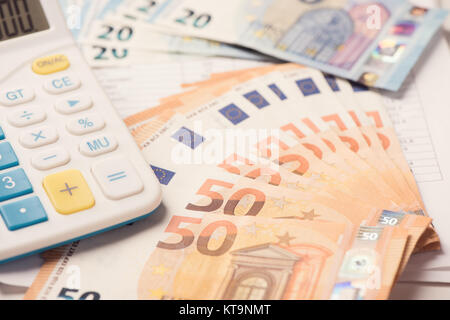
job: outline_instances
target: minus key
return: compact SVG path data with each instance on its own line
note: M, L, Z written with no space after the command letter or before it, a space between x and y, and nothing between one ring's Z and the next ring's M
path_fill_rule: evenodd
M70 161L70 156L67 150L60 148L55 148L47 151L38 153L37 155L32 158L32 163L33 167L39 170L43 171L48 170L65 165Z

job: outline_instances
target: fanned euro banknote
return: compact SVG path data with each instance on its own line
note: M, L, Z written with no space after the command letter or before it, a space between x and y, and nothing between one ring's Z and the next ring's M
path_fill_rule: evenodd
M186 84L187 91L161 99L161 105L130 116L125 120L149 165L153 169L163 188L163 203L157 214L133 225L45 253L46 261L26 296L27 299L245 299L251 300L272 299L300 300L313 299L348 299L359 300L386 299L414 253L439 249L439 240L414 179L402 154L398 141L379 95L358 84L325 75L316 70L292 64L266 66L212 75L209 80Z
M163 27L165 32L214 40L247 47L273 57L306 65L337 76L357 81L369 86L397 91L447 15L446 10L421 8L412 5L406 0L316 0L312 1L296 0L233 0L220 2L205 0L171 0L165 2L158 11L148 19L154 24Z

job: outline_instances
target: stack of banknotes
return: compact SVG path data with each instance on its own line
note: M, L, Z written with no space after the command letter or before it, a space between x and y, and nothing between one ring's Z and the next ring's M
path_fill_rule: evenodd
M416 184L379 94L359 84L340 79L297 64L275 64L267 66L212 75L210 80L189 84L186 92L162 99L160 105L128 117L125 121L163 187L163 204L154 216L129 226L45 253L46 261L25 297L29 299L69 298L76 299L259 299L386 299L412 254L439 249L439 239L426 212Z
M206 0L60 0L68 17L68 24L74 31L75 36L82 44L86 55L93 66L107 66L148 61L150 52L153 59L185 59L187 55L219 56L258 60L276 59L303 64L337 76L363 83L368 86L397 91L446 17L447 11L439 9L425 9L412 5L406 0L243 0L214 1Z
M214 41L164 33L152 23L147 21L162 5L170 1L134 0L59 0L67 19L67 24L84 53L89 64L95 68L128 66L138 64L187 61L201 57L222 57L260 61L277 60L250 50Z

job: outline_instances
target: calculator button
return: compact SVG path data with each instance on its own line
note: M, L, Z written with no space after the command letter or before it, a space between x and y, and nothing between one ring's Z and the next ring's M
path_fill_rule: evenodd
M100 155L111 152L117 149L118 145L117 141L113 136L106 134L101 135L88 138L82 141L80 145L80 150L83 155L91 157L99 156Z
M78 95L80 96L75 96L59 101L56 105L56 109L59 113L66 114L71 114L83 111L88 109L92 107L93 103L91 98L88 96L82 95Z
M92 208L95 204L95 200L88 185L80 171L76 170L69 170L48 176L44 179L43 184L45 190L54 207L58 213L65 215L71 214Z
M29 227L36 224L44 222L48 220L47 215L38 197L34 197L19 201L5 205L0 208L0 212L7 227L11 231L13 231L24 228Z
M105 123L103 119L99 116L95 114L85 115L74 119L70 121L67 125L67 130L71 133L75 135L83 135L97 131L101 130L105 127Z
M108 159L95 164L92 169L93 174L106 197L113 200L120 200L137 194L143 191L144 186L138 174L132 164L124 157L118 157L116 158Z
M0 140L4 140L5 139L5 135L1 127L0 128Z
M36 169L44 171L44 170L48 170L65 165L70 161L70 155L66 150L61 148L49 150L48 151L42 152L38 154L32 158L32 164Z
M24 87L16 89L0 91L0 104L7 106L13 106L25 103L31 101L35 98L35 94L33 90L31 88L25 87Z
M45 126L46 127L41 127L30 130L26 132L21 135L19 140L21 144L25 147L30 149L39 147L51 144L57 141L59 138L57 131L54 128Z
M19 165L19 162L17 157L12 147L9 142L5 142L0 144L0 170L2 170L10 168Z
M0 175L0 202L8 200L28 194L34 192L30 182L27 177L23 169L16 169L16 170L1 174Z
M76 77L72 75L62 75L62 76L51 79L46 81L44 85L44 89L51 94L60 94L77 89L81 86L81 81Z
M47 117L45 112L42 108L36 107L31 108L26 108L12 112L8 116L8 120L13 126L18 127L23 127L35 124L44 121Z
M67 57L61 54L56 54L58 55L53 55L37 59L33 62L32 67L33 72L40 75L46 75L62 71L67 69L70 67L70 63Z

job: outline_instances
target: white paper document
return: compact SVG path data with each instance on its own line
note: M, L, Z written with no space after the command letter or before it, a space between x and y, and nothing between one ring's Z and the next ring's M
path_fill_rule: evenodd
M450 134L450 86L450 51L442 35L429 49L427 53L413 71L405 87L398 93L383 93L390 114L395 124L396 130L402 144L405 155L414 173L428 212L433 219L433 223L441 238L442 248L441 252L433 252L414 255L408 266L408 271L423 269L450 267L450 146L449 142ZM403 280L413 280L420 281L418 272L412 278L404 276Z
M34 255L19 260L15 262L0 265L0 283L6 285L24 287L29 287L35 278L39 269L43 262L39 255Z
M144 64L126 67L94 69L97 78L118 111L123 118L159 104L159 99L175 94L179 93L183 91L181 84L192 83L209 79L211 73L217 73L255 67L264 65L265 63L257 61L225 58L197 58L187 61L174 63Z

